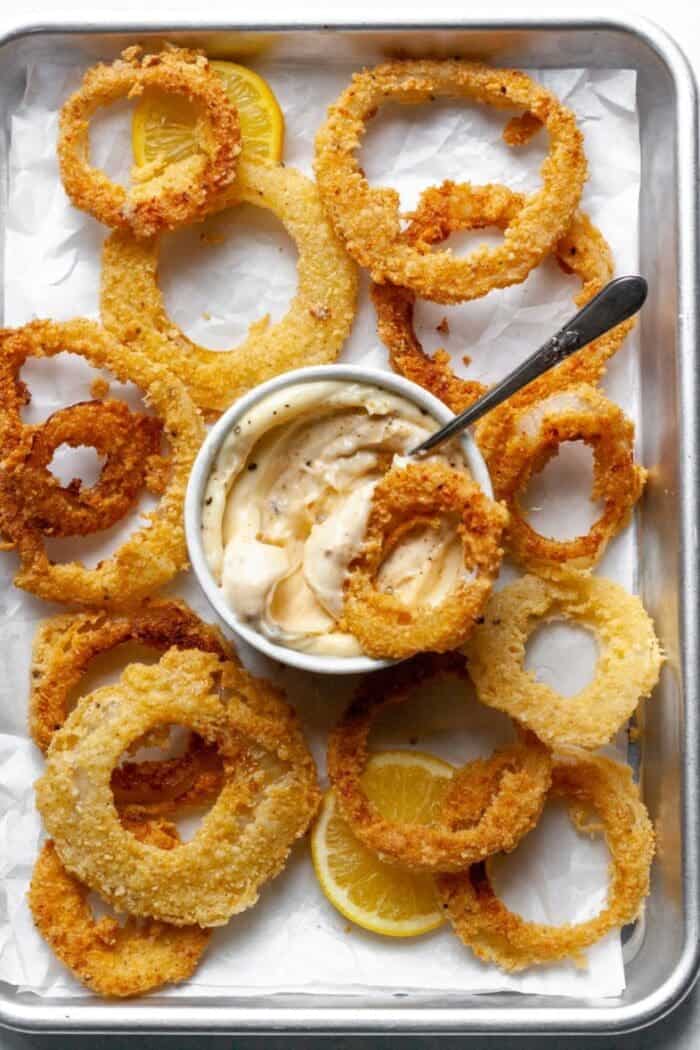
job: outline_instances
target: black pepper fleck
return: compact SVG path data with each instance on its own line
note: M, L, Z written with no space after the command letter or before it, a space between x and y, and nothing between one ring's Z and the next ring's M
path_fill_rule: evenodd
M248 471L255 471L257 468L257 463L249 463L247 467Z

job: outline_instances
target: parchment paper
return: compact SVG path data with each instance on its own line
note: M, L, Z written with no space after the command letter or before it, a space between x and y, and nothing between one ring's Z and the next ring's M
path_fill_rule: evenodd
M587 970L559 964L511 977L476 961L447 927L416 941L385 940L349 926L318 890L304 842L284 873L263 891L259 905L217 932L202 964L184 987L163 994L194 996L253 992L405 993L508 990L552 995L609 996L622 992L624 975L619 935L613 933L589 952ZM28 68L25 96L11 123L9 206L5 242L5 325L18 325L35 316L98 316L99 254L104 228L69 205L58 178L55 154L57 105L77 83L81 71L56 59ZM13 588L14 557L3 554L0 567L0 978L41 995L84 995L87 991L73 980L34 931L24 896L43 832L33 805L33 781L42 771L42 758L26 735L29 653L37 621L55 610ZM276 221L247 207L207 222L205 239L199 227L166 237L162 252L161 282L172 317L194 338L214 348L236 346L250 322L269 310L273 320L282 315L294 286L294 252ZM476 182L501 181L521 190L536 187L544 135L522 151L509 150L499 139L504 119L483 109L436 104L431 109L388 106L369 131L361 159L371 181L395 185L405 206L414 204L421 189L449 177ZM538 75L576 112L584 131L591 172L583 204L613 246L619 273L637 268L639 153L634 72L565 70ZM461 307L419 304L417 330L429 351L444 344L463 375L463 354L472 357L469 375L496 380L544 340L570 313L577 282L546 262L523 284ZM607 854L604 845L578 837L561 808L548 807L539 826L497 870L497 887L511 906L540 921L579 921L595 913L605 896ZM507 719L453 694L417 698L393 725L382 726L372 744L420 747L461 764L507 738ZM313 137L327 107L348 80L351 67L328 70L317 64L259 64L281 102L287 125L285 161L310 173ZM590 489L590 459L568 447L528 494L534 523L571 536L595 516L581 495ZM244 660L283 683L300 712L323 773L325 736L352 691L352 681L317 678L267 665L241 646ZM537 633L527 657L541 677L572 693L588 679L596 653L587 635L561 626ZM24 369L34 397L26 421L41 420L57 407L89 396L90 369L66 356ZM93 129L94 154L111 174L126 175L129 156L128 107L118 107ZM361 307L342 359L386 366L386 354L377 337L373 311L363 285ZM613 363L606 385L633 417L639 409L634 335ZM613 543L599 571L635 589L635 540L631 528ZM58 451L53 467L63 479L95 470L94 454ZM80 555L92 565L134 524L134 515L107 536L81 544ZM195 584L184 576L173 588L209 619L215 618ZM73 540L52 544L54 557L75 556ZM91 686L118 674L117 663L91 675ZM446 316L450 335L441 337L435 329ZM112 394L135 395L114 384Z

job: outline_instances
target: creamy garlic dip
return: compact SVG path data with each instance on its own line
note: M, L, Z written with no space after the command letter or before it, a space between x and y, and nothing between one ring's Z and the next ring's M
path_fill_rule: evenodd
M362 545L374 486L395 461L439 427L436 421L410 401L370 384L330 380L295 384L276 392L255 405L224 440L207 484L203 504L203 545L208 564L230 607L238 617L277 644L313 653L348 657L362 654L357 640L336 626L342 614L344 582L350 564ZM382 565L379 583L408 601L437 603L454 585L463 568L460 543L447 523L444 529L414 529ZM459 443L449 443L435 458L466 472L467 466Z

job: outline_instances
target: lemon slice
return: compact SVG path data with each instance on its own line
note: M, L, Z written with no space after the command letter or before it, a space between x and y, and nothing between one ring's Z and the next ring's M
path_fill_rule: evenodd
M267 82L251 70L232 62L213 60L209 65L223 80L226 93L238 110L242 137L242 157L246 159L267 159L276 162L281 159L284 136L284 119L276 98ZM134 111L132 126L132 147L135 161L138 167L154 163L169 164L195 154L197 148L194 135L196 108L181 96L155 91L146 91Z
M442 924L443 916L432 876L427 873L416 873L385 863L357 840L340 814L333 791L328 791L311 836L312 858L316 874L324 894L340 913L364 929L391 937L408 937L429 932ZM418 752L389 751L373 754L361 779L367 795L386 818L426 823L436 820L448 782L455 770L451 765L433 756Z

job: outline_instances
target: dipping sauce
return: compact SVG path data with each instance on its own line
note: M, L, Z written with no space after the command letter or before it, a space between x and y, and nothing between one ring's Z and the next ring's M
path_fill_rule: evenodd
M205 491L203 509L203 545L208 564L234 614L276 644L312 653L348 657L363 654L357 639L339 628L344 598L344 584L349 565L361 548L375 484L406 453L438 428L438 422L409 400L370 384L333 380L299 383L267 396L236 424L221 446ZM453 527L414 529L383 563L378 584L409 602L437 604L455 585L464 569L461 546ZM460 444L448 443L432 458L469 473Z

